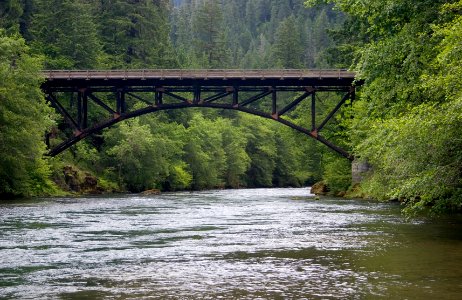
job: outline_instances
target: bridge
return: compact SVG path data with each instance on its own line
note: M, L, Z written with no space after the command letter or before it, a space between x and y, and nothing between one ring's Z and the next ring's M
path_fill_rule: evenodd
M121 121L157 111L195 107L203 107L241 111L279 122L315 139L346 158L353 160L352 155L323 137L320 132L347 100L354 101L356 86L361 85L361 81L355 81L355 73L344 70L48 70L42 72L45 79L42 88L48 101L64 118L72 133L61 143L51 149L48 155L55 156L91 134L96 133ZM306 129L283 117L308 97L311 103L311 121L311 127ZM335 91L340 94L338 103L319 123L316 119L316 94ZM88 111L94 107L100 107L105 113L100 120L89 122ZM297 92L297 96L289 102L281 100L280 94ZM257 101L266 101L267 111L254 105ZM143 107L134 109L132 104L136 102L143 103Z

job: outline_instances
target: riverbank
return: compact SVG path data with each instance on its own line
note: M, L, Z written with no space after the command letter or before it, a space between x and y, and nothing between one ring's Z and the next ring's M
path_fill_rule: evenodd
M317 196L330 196L343 198L356 199L365 199L372 200L372 197L368 196L362 189L360 183L355 184L346 190L340 190L332 191L328 185L323 181L319 181L312 185L311 189L311 193Z

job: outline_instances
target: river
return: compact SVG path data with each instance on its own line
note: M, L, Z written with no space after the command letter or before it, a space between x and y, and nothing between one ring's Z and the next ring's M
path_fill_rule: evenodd
M261 189L166 193L154 196L127 195L103 197L53 198L0 203L0 299L27 299L460 299L462 292L462 218L448 217L436 221L420 218L408 221L400 215L399 205L356 200L332 199L326 198L319 200L309 197L309 189Z

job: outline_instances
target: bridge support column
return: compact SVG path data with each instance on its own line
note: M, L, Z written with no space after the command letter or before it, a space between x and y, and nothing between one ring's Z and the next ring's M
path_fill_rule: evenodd
M199 86L194 86L193 89L193 103L195 104L199 104L197 103L201 102L201 87Z
M232 102L233 100L232 104L234 108L235 107L237 106L239 101L238 86L233 86L233 95Z
M81 96L80 96L82 101L81 106L82 106L81 111L82 115L81 119L80 128L83 129L87 127L88 123L88 96L87 89L85 88L83 88L79 90L79 94L81 94Z
M85 88L79 88L77 92L77 126L79 130L83 129L87 127L88 113L88 98L87 89Z
M368 161L363 159L357 158L355 158L352 162L352 185L354 185L360 183L371 170L372 172L372 167L368 162Z
M274 86L270 89L272 89L272 114L273 118L277 118L277 95L276 88Z
M118 114L126 113L125 112L125 93L123 89L118 89L117 92L117 97L116 102L117 100L116 107L117 105L117 110L116 110Z
M155 104L156 106L164 104L163 103L163 93L164 89L162 88L157 88L155 94Z
M311 95L311 126L312 126L311 130L314 131L316 130L316 97L316 93L314 90Z

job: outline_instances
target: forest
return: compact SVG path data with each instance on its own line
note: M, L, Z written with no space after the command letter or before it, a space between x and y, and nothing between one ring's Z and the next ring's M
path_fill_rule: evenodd
M151 189L167 191L221 188L306 186L322 180L328 185L332 194L339 195L348 190L363 196L382 200L399 199L406 213L460 211L462 207L462 163L460 66L462 33L462 1L358 0L173 0L101 0L7 0L0 3L0 187L1 197L51 195L66 192L85 192L85 182L96 177L99 192L122 191L139 192ZM142 68L225 69L268 69L341 68L354 70L365 83L352 104L342 110L324 130L328 138L370 164L373 170L358 187L351 188L351 163L311 139L276 123L241 113L196 109L162 112L125 121L83 141L57 157L47 157L44 135L59 127L63 120L48 106L40 89L40 69L138 69ZM309 103L302 103L289 116L294 123L302 125L308 123ZM318 100L317 114L322 118L339 99L334 93ZM295 94L287 96L287 101L296 98Z

